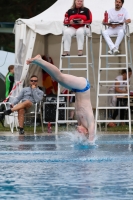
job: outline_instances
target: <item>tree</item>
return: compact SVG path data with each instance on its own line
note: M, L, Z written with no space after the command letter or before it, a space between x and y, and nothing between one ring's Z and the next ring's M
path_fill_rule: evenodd
M3 22L15 22L19 18L24 18L28 19L35 16L39 14L48 8L56 2L57 0L19 0L0 0L0 13L1 13L0 17L0 21ZM0 36L0 46L3 46L5 50L9 51L14 52L14 35L12 34L5 34L1 33Z
M23 0L6 0L1 0L0 3L0 13L1 13L0 17L0 21L7 22L15 22L16 19L21 18L30 18L35 16L39 14L48 8L56 2L57 0Z

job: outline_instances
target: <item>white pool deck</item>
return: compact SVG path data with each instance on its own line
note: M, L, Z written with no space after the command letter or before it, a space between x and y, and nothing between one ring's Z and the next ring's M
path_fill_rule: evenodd
M26 132L26 130L24 135L20 135L17 131L14 131L14 133L12 133L9 131L0 131L0 136L35 136L33 135L38 136L42 136L51 135L55 135L54 131L53 133L46 133L48 132L40 133L40 132L35 134L32 132L28 132L30 131ZM115 132L107 131L109 132L105 132L101 131L103 132L98 132L97 135L102 135L106 134L104 135L108 134L112 135L113 134L117 134L115 135L119 134L128 135L129 134L128 130L127 132L122 131L124 132L119 131ZM66 131L62 131L58 133L58 135L63 134L65 134L63 133L67 134Z

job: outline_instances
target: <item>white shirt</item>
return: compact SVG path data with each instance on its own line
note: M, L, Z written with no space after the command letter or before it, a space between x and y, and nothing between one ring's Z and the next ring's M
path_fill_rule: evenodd
M127 80L123 80L123 76L121 75L118 76L114 79L117 81L124 81L124 82L119 82L119 84L120 84L118 88L121 90L125 90L125 88L127 84L125 81L126 81ZM116 93L115 90L115 85L114 85L108 89L110 90L108 91L114 91L114 93Z
M112 22L116 22L123 23L125 20L130 19L129 15L126 9L122 7L120 10L116 11L115 8L110 9L108 12L109 21Z

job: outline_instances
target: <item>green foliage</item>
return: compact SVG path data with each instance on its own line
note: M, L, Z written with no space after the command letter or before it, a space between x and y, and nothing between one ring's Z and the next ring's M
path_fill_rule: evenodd
M0 3L0 13L1 13L0 17L0 21L7 22L14 22L19 18L27 18L27 19L35 16L39 14L48 8L56 2L56 0L27 0L29 1L25 0L1 0Z
M14 52L15 46L14 40L15 36L14 34L7 34L1 33L0 36L0 46L4 47L4 49L5 51Z
M0 22L15 22L19 18L24 18L28 19L37 15L41 13L47 9L57 1L57 0L19 0L0 0ZM14 52L14 35L12 34L7 34L1 33L0 36L0 46L4 47L4 50L12 52Z

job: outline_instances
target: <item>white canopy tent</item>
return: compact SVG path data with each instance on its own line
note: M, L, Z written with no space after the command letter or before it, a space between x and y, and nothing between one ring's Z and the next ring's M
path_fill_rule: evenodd
M65 12L70 8L73 2L73 0L66 0L68 1L63 0L59 0L48 9L42 13L30 19L19 19L16 21L20 20L23 22L31 29L35 32L41 35L45 35L50 33L54 35L58 35L62 34L62 24L64 17ZM98 0L92 1L88 0L84 0L84 5L90 9L92 13L93 17L92 30L92 32L99 34L100 32L101 26L101 22L103 18L105 10L107 10L115 6L114 5L115 0L109 0L107 3L107 0ZM125 0L125 2L123 6L124 7L127 9L131 17L132 18L133 18L132 7L132 0ZM131 32L133 32L133 20L132 23L130 27L131 28Z
M15 58L15 54L14 53L1 50L0 51L0 73L4 76L6 76L7 72L8 74L8 69L9 65L10 65L14 64Z
M48 55L52 56L55 65L58 66L59 64L60 48L61 40L61 36L63 28L63 21L65 12L72 6L73 0L59 0L48 9L42 13L30 19L20 19L16 20L15 27L15 52L16 58L15 63L16 67L15 72L16 81L22 80L22 84L28 74L36 74L40 77L42 72L40 68L35 66L29 69L29 66L26 65L26 60L31 57L37 54ZM101 30L101 23L103 19L105 10L109 10L110 8L114 7L115 0L98 0L92 1L88 0L84 0L84 5L90 9L93 17L93 21L91 26L93 35L93 49L95 50L94 59L95 63L99 62L98 61L99 41L99 36L96 34L100 34ZM132 4L132 0L126 0L123 6L127 9L131 18L132 22L130 25L130 32L133 33L133 19ZM96 63L95 65L96 69L97 69ZM41 81L40 84L41 86Z
M1 85L0 94L0 101L2 101L5 97L5 89L6 91L5 84L5 79L7 72L8 74L8 69L9 65L14 64L15 58L15 54L13 53L0 50L0 87Z

